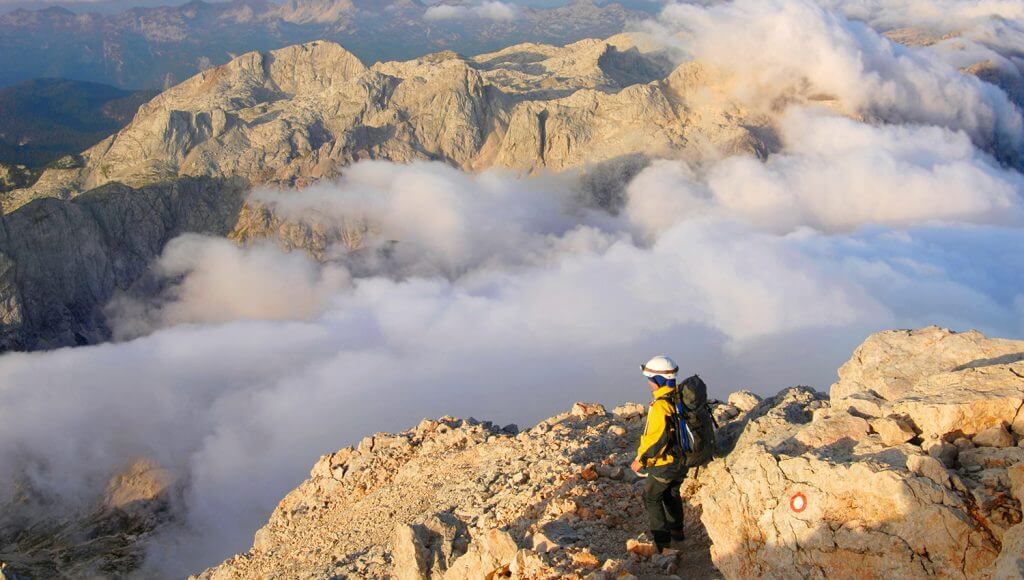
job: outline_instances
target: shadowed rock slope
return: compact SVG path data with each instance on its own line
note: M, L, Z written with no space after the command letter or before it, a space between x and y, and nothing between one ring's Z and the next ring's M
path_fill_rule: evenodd
M170 239L187 232L226 235L235 226L246 186L245 181L204 178L189 178L135 189L112 182L70 200L38 199L0 218L0 350L31 350L97 342L107 338L109 331L101 311L116 291L128 289L145 271Z
M994 340L975 332L959 334L933 327L914 331L890 331L871 336L842 368L830 398L805 387L792 388L764 401L742 391L715 405L721 456L686 481L688 537L673 554L651 555L649 545L630 541L645 527L638 495L642 483L627 468L644 423L644 406L631 403L608 412L598 404L580 404L525 431L444 417L399 434L380 433L318 460L308 480L284 498L247 552L197 576L204 579L268 577L524 578L725 577L992 578L1019 577L1024 568L1021 502L1024 497L1024 341Z

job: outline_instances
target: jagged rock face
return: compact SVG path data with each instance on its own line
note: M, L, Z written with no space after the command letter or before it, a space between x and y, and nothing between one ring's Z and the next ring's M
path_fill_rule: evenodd
M990 577L998 559L1020 561L1019 548L1013 548L1021 526L1020 500L1013 497L1008 467L1023 460L1022 448L976 447L983 442L1015 438L1006 428L1019 413L1024 395L1024 341L989 339L976 332L957 334L940 328L886 332L871 336L840 371L840 379L832 389L831 406L804 415L801 421L765 431L749 444L742 444L752 426L764 421L762 413L781 404L777 399L752 411L739 445L723 460L715 461L701 479L699 498L716 565L729 577L789 577L797 569L803 576L942 577ZM1004 438L985 431L993 428L1003 431Z
M831 387L833 406L848 406L866 414L877 415L883 412L906 416L915 424L927 444L953 439L955 434L971 436L1001 423L1011 425L1018 435L1024 435L1024 394L1020 386L1024 376L1024 343L1015 340L989 339L977 331L957 333L935 327L914 331L893 331L873 335L855 351L853 358L839 369L839 381Z
M42 198L0 218L0 349L30 350L88 343L105 339L108 333L102 310L116 291L129 288L145 271L170 239L187 232L226 235L236 223L246 185L243 180L188 179L136 189L111 183L68 201Z
M523 45L469 59L445 52L412 61L383 63L367 68L340 45L318 41L267 53L248 53L219 68L208 70L158 96L142 108L128 127L84 153L82 167L48 170L34 187L8 193L3 202L7 212L37 197L70 197L113 180L136 186L181 176L245 177L255 184L304 185L321 178L337 176L345 165L366 157L403 162L418 159L442 160L465 170L499 166L531 171L543 168L561 170L642 155L657 156L706 153L708 147L731 153L740 150L764 153L768 146L757 137L770 121L743 109L712 87L720 79L699 65L688 62L672 72L661 55L629 36L620 36L604 41L584 41L564 47Z
M137 458L111 477L105 496L79 511L54 510L51 501L27 487L8 503L0 505L0 580L24 580L38 578L123 578L137 571L145 558L146 542L154 531L173 522L174 507L181 501L181 485L167 471L145 458Z
M684 486L688 536L678 553L652 556L644 544L631 541L647 524L638 498L640 485L627 467L643 425L643 406L629 404L609 413L599 405L579 405L518 435L473 421L428 421L399 435L379 434L319 460L307 481L281 501L267 525L257 533L253 549L201 574L200 578L257 577L273 573L305 577L479 578L497 576L516 578L593 577L678 573L701 577L925 577L1016 578L1024 565L1020 500L1024 492L1024 447L1006 425L997 425L1015 445L1003 447L999 433L954 431L940 435L955 450L946 464L932 453L920 426L883 401L873 414L848 407L849 396L831 401L809 388L795 387L760 402L748 393L734 393L731 404L714 403L714 413L724 422L718 433L720 457L690 476ZM900 395L906 398L933 373L943 373L943 364L916 373L928 358L942 359L945 340L991 353L1010 346L1024 351L1024 342L1003 341L931 328L878 334L868 339L844 368L844 375L899 377L911 382ZM966 425L977 422L972 401L987 394L975 384L945 393ZM883 363L864 355L881 343L894 354ZM1011 382L995 374L1006 390L1024 391L1024 378ZM952 368L978 361L972 355L947 358ZM994 367L1020 364L995 361Z

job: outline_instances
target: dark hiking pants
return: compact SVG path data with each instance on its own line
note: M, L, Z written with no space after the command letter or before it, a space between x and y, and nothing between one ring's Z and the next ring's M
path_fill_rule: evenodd
M663 480L650 475L644 485L643 498L649 521L650 530L656 545L659 550L670 546L672 531L681 532L683 528L683 507L679 489L683 480Z

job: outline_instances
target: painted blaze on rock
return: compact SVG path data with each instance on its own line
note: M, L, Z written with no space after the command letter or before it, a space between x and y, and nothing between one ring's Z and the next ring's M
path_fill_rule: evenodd
M1011 492L1010 468L1015 463L1005 438L1021 439L1024 395L1024 342L986 338L978 332L958 333L931 327L919 330L882 332L867 339L840 371L840 380L832 387L831 408L808 412L815 396L799 388L784 392L752 413L730 455L715 461L701 477L699 496L716 566L728 577L791 577L795 570L801 575L837 577L993 577L1024 562L1016 546L1021 535L1021 506ZM1006 433L997 447L974 447L969 438L977 436L980 445L994 438L992 428ZM792 510L791 499L799 493L806 497L804 510ZM948 465L927 454L942 445Z

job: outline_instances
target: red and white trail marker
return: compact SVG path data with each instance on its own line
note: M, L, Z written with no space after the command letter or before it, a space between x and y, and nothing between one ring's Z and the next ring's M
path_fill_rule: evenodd
M799 513L805 510L807 506L807 498L802 492L798 492L792 496L790 500L790 506L793 512Z

